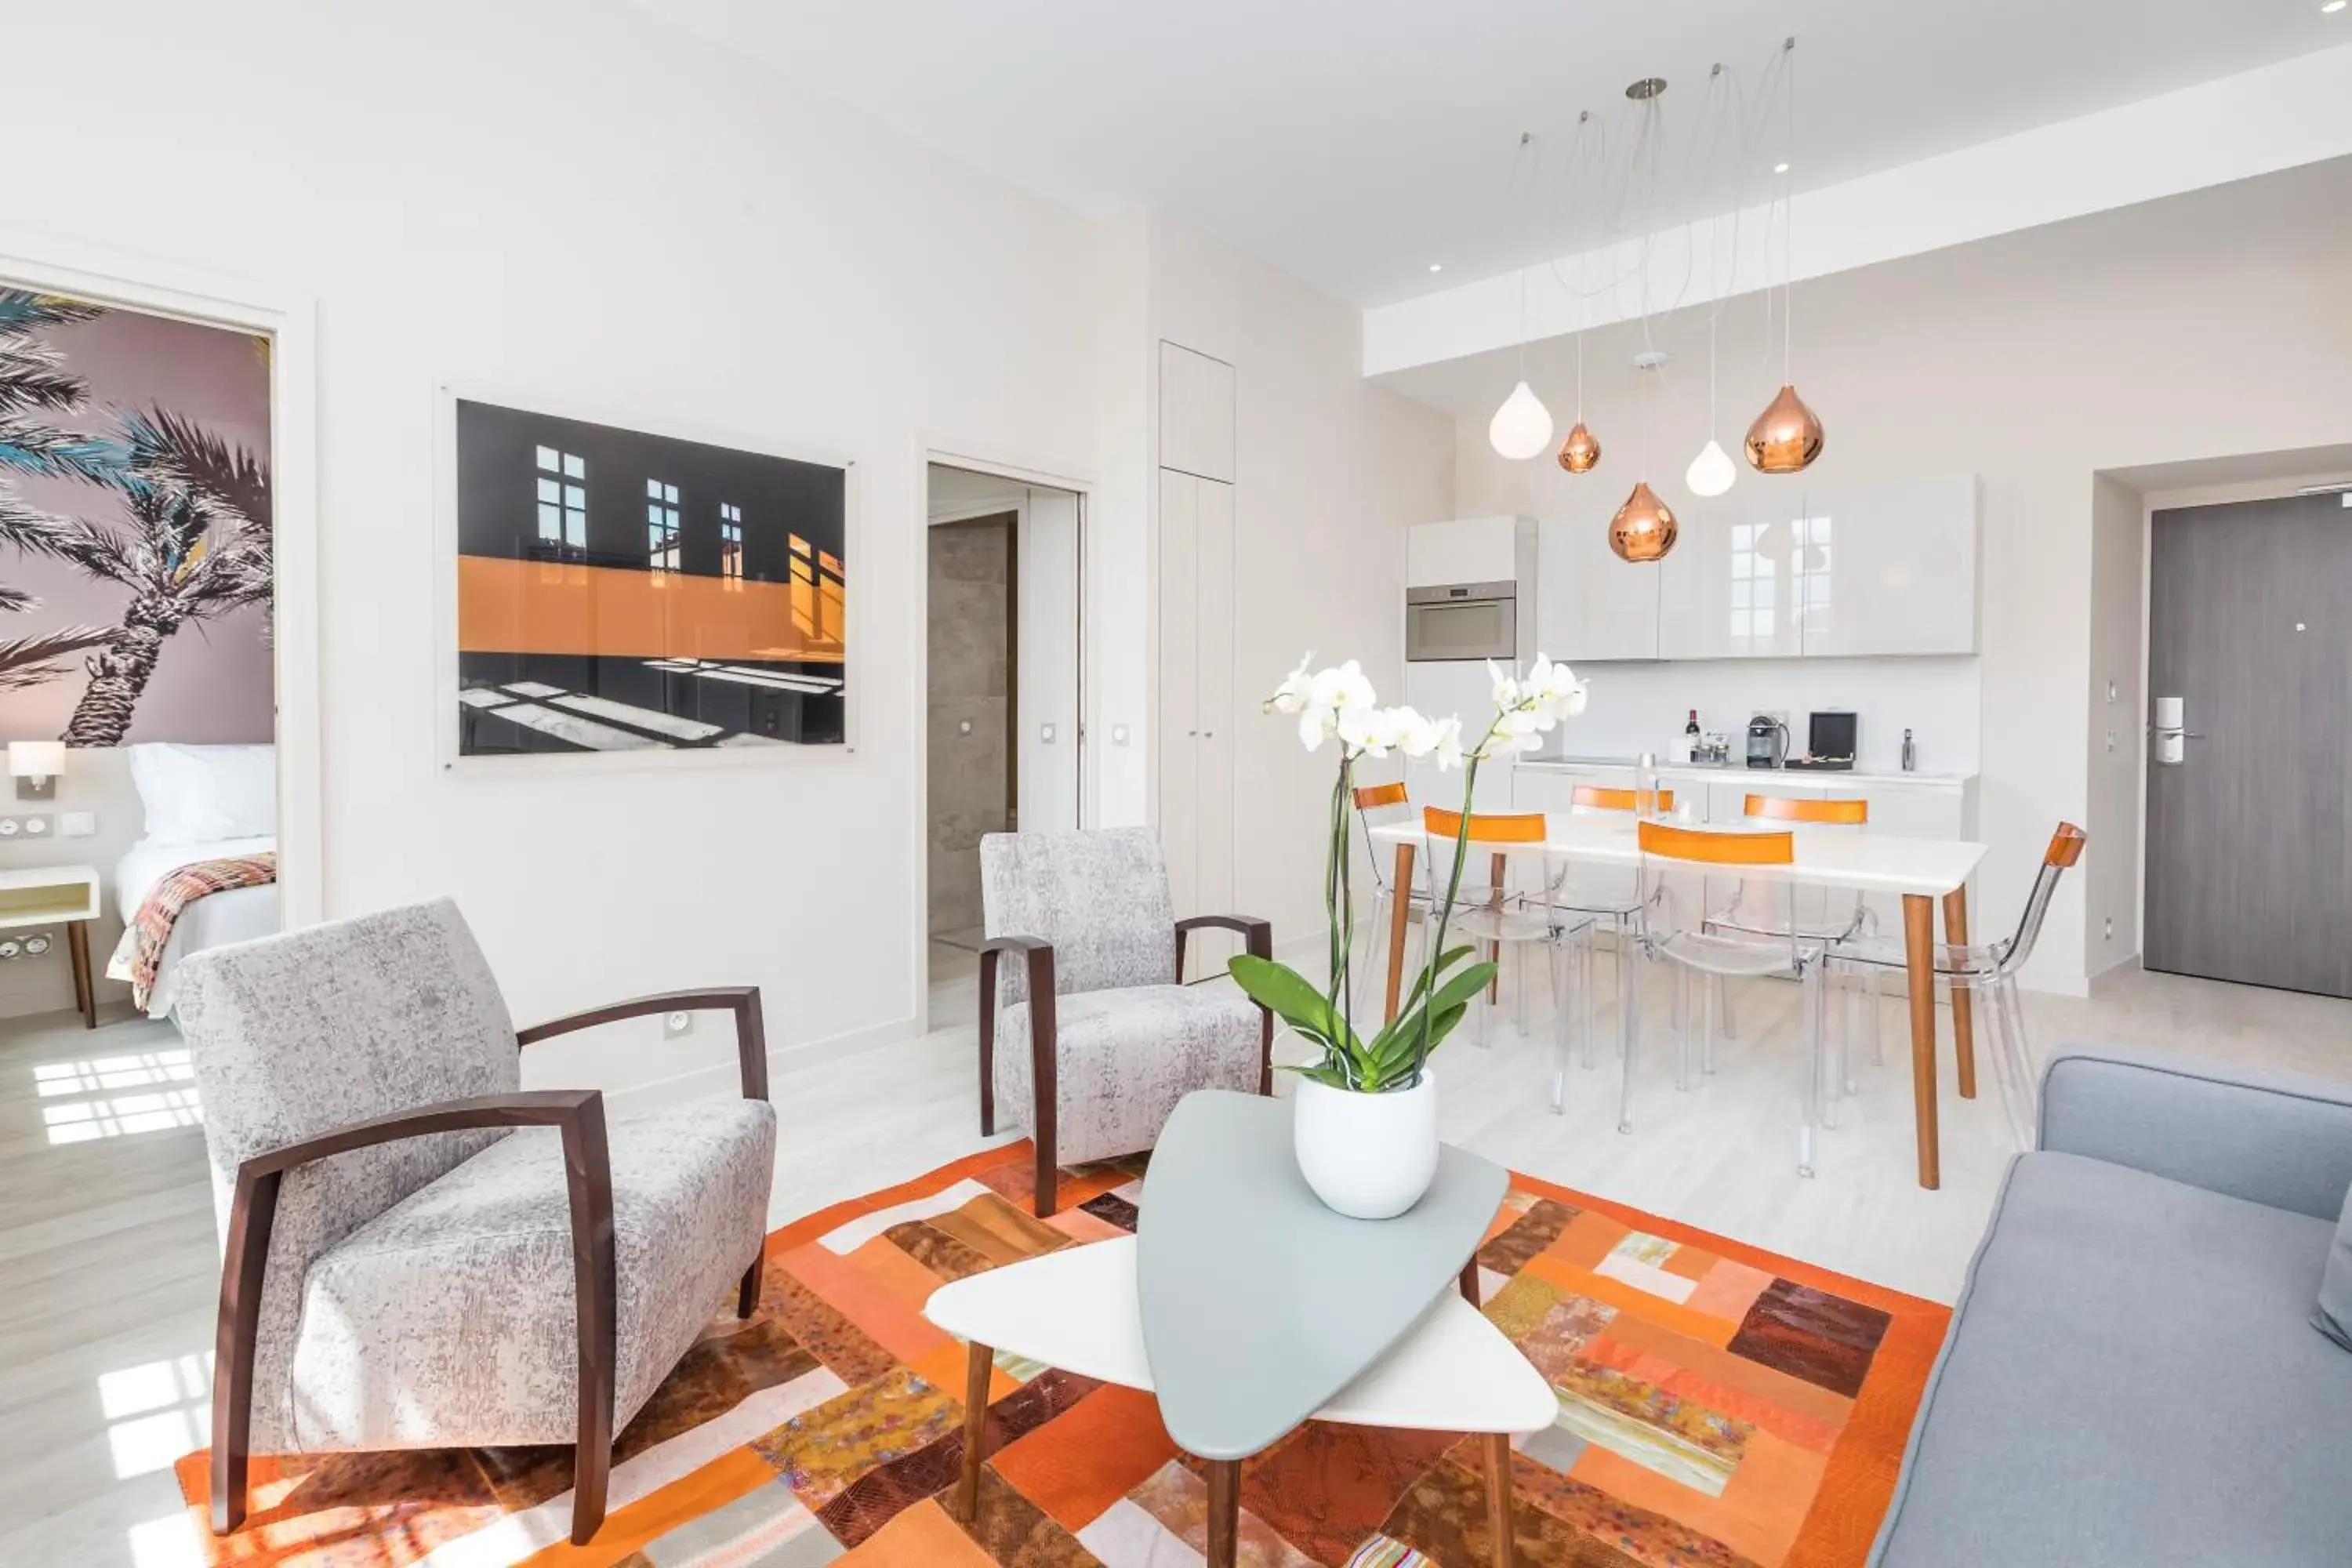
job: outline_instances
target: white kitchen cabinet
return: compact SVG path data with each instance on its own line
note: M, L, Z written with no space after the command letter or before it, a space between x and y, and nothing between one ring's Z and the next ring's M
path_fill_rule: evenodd
M1661 567L1658 652L1660 658L1796 658L1802 650L1790 601L1798 522L1805 510L1801 493L1768 479L1738 487L1724 501L1696 503L1679 515L1681 535Z
M1553 658L1577 663L1604 660L1654 660L1659 657L1661 564L1631 564L1617 558L1609 547L1606 521L1557 519L1539 523L1537 555L1537 647Z
M1164 468L1160 474L1160 614L1159 817L1173 906L1177 916L1232 912L1234 883L1234 488L1231 486ZM1202 932L1193 944L1201 958L1195 973L1213 973L1237 947L1222 933Z
M1515 581L1520 574L1519 543L1522 523L1532 529L1531 521L1513 516L1447 520L1414 525L1407 530L1407 585L1413 587Z
M1979 499L1975 475L1945 475L1854 488L1809 489L1805 495L1804 541L1795 561L1795 591L1801 597L1800 635L1805 656L1971 655L1979 650L1978 573Z
M1170 342L1160 343L1160 466L1229 484L1235 480L1236 389L1234 365Z

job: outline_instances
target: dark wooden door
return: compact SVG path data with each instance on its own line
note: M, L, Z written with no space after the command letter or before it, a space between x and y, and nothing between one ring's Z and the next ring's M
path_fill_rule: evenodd
M2147 968L2304 992L2352 996L2352 511L2332 494L2160 511L2151 524L2149 696L2182 699L2181 762L2168 766L2153 750L2148 772L2144 962Z

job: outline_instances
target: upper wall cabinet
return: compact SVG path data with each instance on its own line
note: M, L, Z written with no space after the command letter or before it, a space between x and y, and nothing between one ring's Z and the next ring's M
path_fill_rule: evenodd
M1979 491L1973 474L1933 477L1858 488L1807 490L1801 547L1792 562L1801 650L1806 656L1962 655L1979 651L1978 578Z
M1230 484L1235 481L1235 374L1234 365L1163 340L1160 345L1160 467Z
M1803 651L1791 605L1795 585L1791 563L1803 501L1797 490L1750 479L1719 501L1696 503L1679 513L1679 540L1660 567L1659 658L1680 659L1795 657Z
M1507 516L1443 521L1414 525L1406 531L1407 585L1416 587L1515 581L1520 574L1519 542L1524 519Z
M1601 660L1649 660L1660 658L1660 565L1633 565L1618 559L1609 548L1606 519L1547 520L1538 526L1536 647L1553 658L1575 662Z

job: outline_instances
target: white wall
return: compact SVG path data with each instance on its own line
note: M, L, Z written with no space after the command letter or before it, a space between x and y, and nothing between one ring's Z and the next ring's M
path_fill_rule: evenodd
M2090 833L2084 874L2063 887L2029 978L2039 988L2080 992L2102 961L2086 950L2085 933L2131 884L2112 862L2138 858L2137 822L2110 790L2094 794L2085 698L2094 678L2095 551L2093 472L2136 464L2331 445L2352 437L2352 205L2341 200L2342 171L2321 167L1825 279L1797 291L1796 378L1829 431L1822 481L1857 484L1969 465L1984 475L1981 831L1993 847L1979 886L1979 929L1993 932L2011 922L2055 823L2072 818ZM1633 329L1593 332L1587 354L1587 412L1609 453L1592 476L1567 477L1549 458L1516 465L1494 456L1485 437L1491 402L1458 418L1456 513L1555 512L1577 486L1621 498L1634 478ZM1676 508L1704 506L1681 487L1680 469L1706 437L1705 321L1688 315L1658 324L1653 334L1682 354L1654 419L1653 481ZM1759 354L1762 306L1751 297L1727 318L1722 401L1727 441L1771 395L1779 356ZM1555 395L1573 385L1572 346L1559 342L1528 351L1529 374ZM1497 403L1514 378L1507 354L1477 365ZM2099 665L2110 664L2121 621L2101 623Z
M2085 686L2086 830L2095 830L2105 853L2084 856L2084 963L2089 978L2132 962L2139 952L2139 907L2143 844L2143 729L2147 710L2144 689L2147 614L2145 501L2139 491L2103 473L2093 479L2090 510L2089 645Z
M376 11L268 0L187 7L156 0L99 0L11 17L10 46L23 78L0 104L11 157L63 173L12 197L10 219L134 251L160 248L215 269L284 279L318 299L327 905L337 913L454 893L482 939L519 1019L682 982L761 982L778 1046L898 1026L915 1012L914 868L920 784L913 752L926 444L1083 475L1094 462L1094 238L1088 223L779 86L774 78L634 11L603 3L420 3ZM470 776L438 770L435 732L449 706L434 681L433 392L451 379L556 393L667 421L844 451L859 463L849 567L857 752L761 767ZM723 1028L708 1024L689 1040L661 1047L650 1026L531 1053L534 1078L639 1083L728 1058Z
M1361 377L1361 314L1285 274L1155 212L1150 220L1150 334L1234 363L1236 387L1235 818L1235 901L1238 911L1270 919L1285 946L1324 929L1321 887L1326 812L1336 759L1329 747L1310 755L1299 746L1292 722L1258 714L1258 701L1311 649L1320 665L1357 658L1375 678L1393 670L1381 700L1402 701L1403 528L1449 512L1453 488L1453 421Z

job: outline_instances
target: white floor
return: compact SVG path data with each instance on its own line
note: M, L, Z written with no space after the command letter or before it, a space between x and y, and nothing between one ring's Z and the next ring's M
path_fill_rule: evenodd
M205 1441L212 1315L218 1265L202 1144L169 1026L123 1020L89 1034L68 1016L0 1022L0 1563L101 1568L171 1568L194 1561L169 1462ZM1815 1180L1795 1173L1798 1078L1792 986L1756 982L1741 994L1741 1037L1721 1048L1718 1073L1677 1094L1663 1033L1645 1053L1634 1133L1614 1131L1614 1062L1574 1073L1567 1114L1549 1113L1550 1041L1546 1019L1523 1038L1504 1020L1490 1048L1456 1038L1437 1058L1445 1136L1527 1173L1939 1300L1955 1296L2011 1149L1988 1070L1979 1101L1958 1098L1948 1047L1943 1062L1943 1189L1925 1193L1914 1182L1908 1070L1897 1007L1886 1005L1887 1064L1856 1055L1861 1091L1822 1142ZM976 1130L972 955L938 947L930 1034L779 1071L772 1087L783 1122L772 1215L776 1222L914 1175L983 1146ZM2352 1004L2151 974L2129 974L2092 1002L2029 996L2026 1011L2038 1047L2068 1038L2144 1043L2223 1059L2352 1077Z

